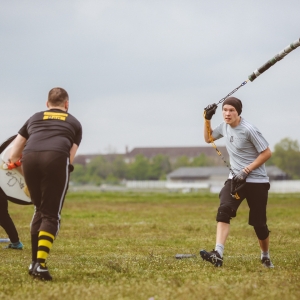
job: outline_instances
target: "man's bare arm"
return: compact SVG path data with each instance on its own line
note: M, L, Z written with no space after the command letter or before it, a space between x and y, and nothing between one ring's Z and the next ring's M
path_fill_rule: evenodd
M74 143L70 151L70 163L72 164L76 154L78 147L78 145Z
M13 145L11 150L10 153L10 161L13 163L17 162L20 158L23 150L25 146L27 139L22 136L19 133L13 142Z
M210 131L210 136L212 132L211 125L211 121L209 120L205 120L204 123L204 139L206 143L210 143L212 141L209 138L208 127Z

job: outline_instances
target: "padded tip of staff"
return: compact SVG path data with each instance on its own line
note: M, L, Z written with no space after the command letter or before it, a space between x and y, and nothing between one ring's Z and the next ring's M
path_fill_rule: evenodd
M300 37L298 40L294 41L292 45L293 45L294 49L298 47L299 45L300 47Z
M252 74L248 76L248 78L251 82L255 80L257 77L253 72Z

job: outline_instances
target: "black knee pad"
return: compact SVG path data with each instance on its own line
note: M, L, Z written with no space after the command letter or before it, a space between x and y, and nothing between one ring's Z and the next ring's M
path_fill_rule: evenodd
M230 224L231 217L232 218L236 216L236 212L229 207L227 206L220 206L217 213L216 220L217 222L221 222L225 223Z
M269 232L270 232L267 225L263 226L254 226L254 229L259 240L264 240L269 237Z

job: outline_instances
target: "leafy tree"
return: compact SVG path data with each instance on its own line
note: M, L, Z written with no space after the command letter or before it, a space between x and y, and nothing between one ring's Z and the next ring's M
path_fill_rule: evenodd
M118 184L119 182L119 178L118 178L111 174L110 174L106 177L105 181L106 183L113 184Z
M182 167L186 167L190 166L190 161L188 157L186 156L180 156L176 161L173 166L173 169L176 169Z
M300 149L298 141L296 139L295 141L289 138L285 138L275 145L274 150L272 157L272 161L276 166L280 168L290 176L294 179L299 179L300 177Z
M74 167L74 171L71 173L70 178L71 181L77 183L81 184L85 184L90 182L90 178L87 172L85 167L83 165L79 164L75 164Z
M99 156L90 161L87 167L87 171L91 178L99 177L100 178L104 179L109 175L110 171L110 167L108 163L104 157L103 156Z
M128 167L123 160L121 156L116 156L112 161L102 156L99 156L95 158L88 164L87 171L93 183L105 182L114 183L118 183L119 180L126 178L128 171Z
M89 182L87 183L93 184L97 186L99 186L103 183L103 179L95 174L91 174L93 175L89 175Z
M116 178L123 179L125 179L126 178L128 174L128 170L129 168L127 164L126 164L121 156L118 156L112 161L111 172L110 176L111 175Z
M169 157L164 155L157 155L153 158L152 162L149 167L148 173L147 175L148 179L157 180L163 178L165 178L167 173L171 172L171 165L169 159Z
M142 155L140 154L135 157L135 161L129 166L128 179L140 180L144 180L148 179L149 161Z
M194 159L190 165L194 167L210 166L214 165L214 162L208 157L203 153L198 156L194 158Z

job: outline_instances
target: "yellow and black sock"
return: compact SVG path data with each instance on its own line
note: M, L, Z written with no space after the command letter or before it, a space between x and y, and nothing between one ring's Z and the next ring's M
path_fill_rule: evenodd
M39 232L38 241L37 260L41 265L41 266L45 267L45 262L47 258L51 248L54 240L54 236L52 234L45 231L41 231Z

